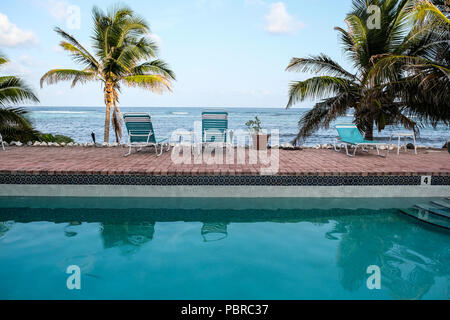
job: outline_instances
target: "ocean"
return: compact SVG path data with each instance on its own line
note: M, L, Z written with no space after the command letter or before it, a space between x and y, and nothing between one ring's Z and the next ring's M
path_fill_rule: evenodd
M79 143L92 142L91 132L95 133L97 142L103 142L105 107L29 107L30 112L29 117L36 129L42 132L69 136ZM287 110L283 108L248 108L225 108L229 113L229 128L234 130L239 129L246 129L245 123L257 116L261 121L263 128L269 130L278 129L280 134L280 144L291 143L298 131L298 119L309 109L295 108ZM189 107L170 108L166 107L121 107L121 112L147 112L151 114L155 132L158 137L170 137L172 132L177 129L193 130L194 121L201 121L201 112L203 108ZM450 127L441 123L436 129L428 126L421 128L417 141L418 145L441 148L450 137ZM314 146L318 144L332 143L338 134L332 124L329 129L320 129L301 144L307 146ZM405 128L394 126L389 126L380 133L374 132L376 141L387 142L393 132L405 132ZM339 118L336 123L351 123L354 117L350 114L345 117ZM110 131L110 142L114 142L114 133ZM122 142L126 142L126 133L123 129Z

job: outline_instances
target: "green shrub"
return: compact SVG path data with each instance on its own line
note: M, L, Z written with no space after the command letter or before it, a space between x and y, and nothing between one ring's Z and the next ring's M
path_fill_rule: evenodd
M75 141L71 138L67 136L56 134L58 135L54 135L50 133L44 133L40 132L37 134L38 140L38 141L43 142L50 142L63 143L61 142L68 143L73 142Z

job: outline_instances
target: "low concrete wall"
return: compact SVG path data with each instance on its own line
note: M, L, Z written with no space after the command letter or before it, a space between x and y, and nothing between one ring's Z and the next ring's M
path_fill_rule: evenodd
M208 185L178 186L141 185L43 185L21 184L0 184L0 196L13 197L17 196L28 197L36 196L41 197L119 197L162 198L397 198L450 197L450 186L446 185L434 186L401 185L393 186L213 186Z

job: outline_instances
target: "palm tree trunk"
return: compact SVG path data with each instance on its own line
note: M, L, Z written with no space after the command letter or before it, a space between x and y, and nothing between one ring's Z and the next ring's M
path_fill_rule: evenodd
M105 117L104 138L104 142L107 143L109 142L109 136L111 117L111 108L113 104L113 87L112 83L107 82L105 85L104 96L105 94L106 113Z
M373 120L369 121L368 121L365 127L365 139L370 141L374 140L373 139L374 121Z

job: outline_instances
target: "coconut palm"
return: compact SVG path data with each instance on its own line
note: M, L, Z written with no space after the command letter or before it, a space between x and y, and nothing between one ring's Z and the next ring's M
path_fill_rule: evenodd
M288 108L300 101L304 101L308 99L321 99L311 110L305 113L299 121L300 130L293 143L307 137L320 127L326 127L338 117L346 114L349 109L354 108L355 122L359 129L365 133L365 139L373 139L374 123L380 131L389 123L400 123L408 128L415 128L415 123L402 113L401 103L396 100L391 90L386 90L377 83L370 81L370 72L373 67L384 55L397 53L403 50L402 45L410 27L411 12L415 5L415 0L353 0L353 8L346 18L347 30L338 27L334 28L339 32L344 52L353 65L355 71L347 71L336 62L324 54L307 58L293 58L287 68L288 71L312 72L318 75L303 81L294 82L290 85ZM372 28L366 23L372 14L367 10L371 4L380 7L380 28Z
M14 140L24 140L26 141L34 139L36 133L29 122L26 118L27 110L19 107L11 107L15 105L27 102L40 102L31 88L25 84L23 80L16 76L0 76L0 132L5 140L9 141ZM0 67L9 61L1 52L0 52Z
M157 59L157 53L158 47L155 42L150 39L150 30L148 24L128 7L112 7L106 14L97 7L92 8L94 25L92 37L94 53L91 53L72 36L59 28L54 29L63 39L60 44L63 50L67 51L75 62L82 65L82 69L78 70L72 69L52 69L41 78L41 88L44 83L53 84L62 81L72 81L72 87L92 81L100 81L103 85L106 110L104 134L104 141L109 142L109 128L112 121L117 143L121 136L121 116L118 104L121 85L132 87L137 87L159 93L166 89L171 90L170 81L175 79L175 75L164 61Z
M371 70L370 80L374 83L380 83L385 91L391 91L402 104L403 112L418 119L422 122L428 122L434 126L439 122L450 123L450 47L449 43L450 35L450 24L448 7L443 13L439 8L445 10L446 6L440 5L440 1L436 1L436 5L426 0L419 0L415 3L413 14L414 26L404 41L398 53L385 55L381 57Z

